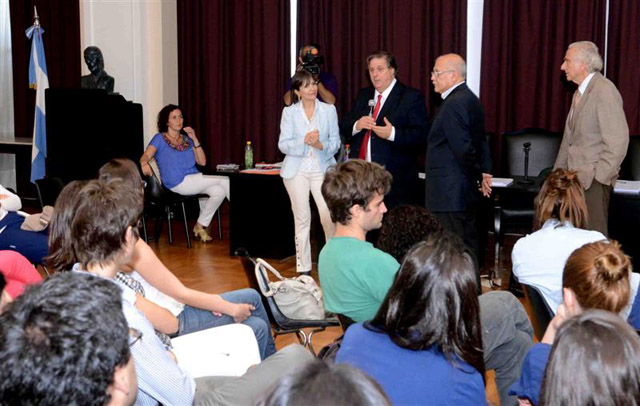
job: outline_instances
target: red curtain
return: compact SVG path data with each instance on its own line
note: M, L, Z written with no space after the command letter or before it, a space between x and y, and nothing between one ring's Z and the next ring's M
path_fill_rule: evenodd
M624 102L624 108L629 126L631 135L640 135L640 83L638 66L640 66L640 35L638 31L638 21L640 21L640 2L623 0L610 0L609 19L607 76L615 83L621 94Z
M571 101L571 96L576 86L567 82L560 68L566 49L570 43L581 40L592 40L604 55L606 0L581 1L535 0L522 1L502 0L484 1L481 83L480 95L485 111L485 125L487 131L495 135L492 140L495 173L499 174L502 166L500 160L494 158L502 156L500 133L530 127L539 127L554 131L562 132Z
M370 85L365 60L368 55L379 49L389 50L397 59L399 81L421 90L427 97L427 104L432 114L439 100L430 83L429 73L438 55L454 52L465 56L466 42L467 0L440 1L436 0L378 0L356 1L332 0L298 0L298 14L297 41L299 45L311 42L321 45L325 61L324 69L334 75L338 82L337 108L339 113L348 112L359 89Z
M81 72L80 28L79 1L57 0L9 0L12 42L12 59L14 94L15 137L32 137L33 129L33 117L35 106L35 90L29 90L28 83L28 71L30 58L31 42L26 36L25 31L33 24L34 6L36 6L40 19L40 23L45 31L43 38L50 87L79 87Z
M243 163L243 149L246 141L252 141L255 162L280 160L277 146L281 111L283 107L282 98L289 65L289 0L193 0L177 2L178 20L179 99L187 125L192 125L201 137L208 159L208 168L214 168L217 163Z

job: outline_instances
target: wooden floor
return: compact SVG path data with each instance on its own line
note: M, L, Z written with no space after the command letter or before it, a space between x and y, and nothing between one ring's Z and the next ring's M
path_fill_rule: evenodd
M223 239L219 241L215 235L212 243L206 244L194 241L191 249L187 249L183 226L181 221L173 221L173 229L174 243L169 245L166 223L160 240L148 242L159 257L168 267L186 286L206 292L215 293L221 293L231 290L243 288L248 286L239 258L229 256L228 204L222 206ZM338 326L314 335L313 344L316 351L331 342L342 334L342 330ZM282 261L265 258L285 276L295 276L295 257ZM495 405L499 405L497 393L494 382L493 371L487 371L487 396L489 401ZM279 349L291 343L298 342L294 334L276 337L276 347ZM510 269L510 253L513 242L507 241L504 257L508 259L504 265ZM153 234L154 223L147 224L149 235ZM318 281L315 264L312 276ZM487 259L487 264L493 264L493 256ZM191 228L195 220L190 220Z

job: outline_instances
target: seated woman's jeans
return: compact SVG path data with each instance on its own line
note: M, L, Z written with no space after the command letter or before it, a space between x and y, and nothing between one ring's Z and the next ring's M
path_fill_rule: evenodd
M276 351L268 316L263 306L260 294L253 289L248 288L224 293L219 296L232 303L246 303L254 306L255 308L250 317L242 323L252 328L257 340L262 361ZM217 316L210 311L185 305L183 311L178 315L179 323L179 328L177 336L216 327L234 323L233 317L227 315Z

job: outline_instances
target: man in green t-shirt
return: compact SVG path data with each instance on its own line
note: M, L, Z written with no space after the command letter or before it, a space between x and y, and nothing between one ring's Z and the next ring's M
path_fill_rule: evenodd
M350 160L335 167L327 172L322 187L322 193L336 227L334 237L329 240L320 253L318 269L324 295L325 307L327 311L344 315L358 322L362 322L372 319L384 299L400 265L393 257L377 249L365 239L367 232L381 227L383 216L387 210L384 203L384 196L390 191L392 176L381 165L360 160Z

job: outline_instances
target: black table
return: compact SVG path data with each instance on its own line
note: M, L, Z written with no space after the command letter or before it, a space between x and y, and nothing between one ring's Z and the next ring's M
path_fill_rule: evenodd
M230 207L230 255L234 255L236 249L242 247L246 248L251 256L267 258L282 259L295 255L294 230L294 224L290 201L281 177L277 175L233 173L217 172L216 175L229 176L231 200Z

